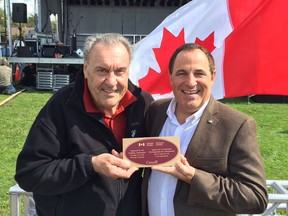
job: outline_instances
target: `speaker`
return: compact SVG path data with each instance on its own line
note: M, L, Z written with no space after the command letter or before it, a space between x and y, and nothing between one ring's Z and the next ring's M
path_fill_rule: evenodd
M33 55L32 51L30 51L29 47L25 47L27 46L23 47L17 47L17 57L34 57L34 53Z
M13 3L12 6L12 21L16 23L27 23L27 5L23 3Z
M55 49L55 45L43 45L42 48L42 57L53 57L54 59Z

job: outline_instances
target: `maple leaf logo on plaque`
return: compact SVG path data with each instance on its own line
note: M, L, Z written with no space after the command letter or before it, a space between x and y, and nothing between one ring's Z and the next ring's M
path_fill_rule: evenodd
M150 68L146 76L139 80L139 86L143 89L153 94L158 94L163 95L172 92L172 89L170 84L169 71L168 66L170 58L175 50L180 46L185 43L185 36L183 28L178 35L179 36L175 36L165 28L163 28L163 35L161 44L159 48L153 48L154 54L160 69L159 73L154 70L155 69ZM205 47L211 52L215 49L214 42L214 32L212 32L206 39L202 41L198 38L194 42Z

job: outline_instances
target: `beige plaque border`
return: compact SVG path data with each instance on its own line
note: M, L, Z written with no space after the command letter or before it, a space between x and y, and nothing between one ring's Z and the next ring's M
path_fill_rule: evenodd
M123 158L131 163L131 166L140 167L138 168L147 167L151 167L156 165L163 166L173 166L176 162L180 160L180 137L174 136L169 136L165 137L147 137L129 138L123 138ZM175 145L178 151L175 157L172 159L164 163L154 164L149 165L147 164L141 164L130 160L126 155L126 150L130 145L139 141L143 142L147 142L152 139L156 139L168 141L174 145Z

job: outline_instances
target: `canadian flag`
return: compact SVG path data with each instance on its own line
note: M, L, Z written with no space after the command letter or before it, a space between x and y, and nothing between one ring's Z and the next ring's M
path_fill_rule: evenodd
M288 95L288 72L287 68L288 62L288 0L193 0L181 7L170 15L157 27L147 36L138 43L134 45L134 55L130 69L130 78L132 82L153 94L154 98L172 96L172 91L169 80L168 65L169 59L176 48L184 43L188 43L193 42L202 45L212 52L215 59L216 67L216 81L212 90L213 96L217 99L245 96L257 94Z

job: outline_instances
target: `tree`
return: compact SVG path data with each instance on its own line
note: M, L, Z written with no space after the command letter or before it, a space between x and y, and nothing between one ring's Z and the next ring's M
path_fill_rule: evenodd
M1 43L5 42L5 20L4 11L1 7L0 10L0 41ZM0 2L1 4L1 0Z
M0 10L0 31L3 32L4 30L5 24L5 20L4 17L5 19L4 12L4 11L1 7ZM1 4L1 0L0 2Z
M36 26L35 21L37 17L34 13L33 15L30 15L27 20L27 27L35 27Z

